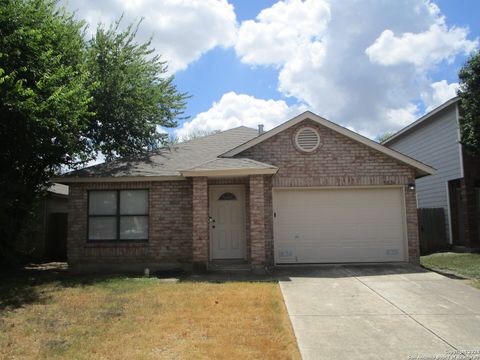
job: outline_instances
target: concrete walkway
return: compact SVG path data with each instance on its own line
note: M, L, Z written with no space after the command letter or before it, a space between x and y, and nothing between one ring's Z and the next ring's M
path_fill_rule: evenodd
M408 264L398 265L343 265L279 270L276 275L281 278L280 285L303 359L415 359L419 356L453 354L463 350L478 350L477 355L468 357L451 355L440 359L480 359L480 291L460 282Z

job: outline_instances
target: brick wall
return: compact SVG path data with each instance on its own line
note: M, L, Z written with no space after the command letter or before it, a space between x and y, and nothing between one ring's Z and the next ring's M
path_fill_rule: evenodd
M265 224L265 240L266 262L267 265L273 265L274 261L273 233L273 212L272 189L272 182L273 176L269 175L264 177L264 192L265 200L264 204Z
M266 255L265 232L265 221L266 219L264 211L265 210L264 177L261 175L251 175L250 178L249 192L250 204L249 210L250 214L250 252L251 262L253 266L261 266L265 264Z
M409 258L411 262L418 262L419 252L415 192L407 189L407 184L414 181L414 172L412 168L329 129L307 120L241 153L237 157L247 157L275 165L280 168L276 175L255 175L248 178L209 180L202 178L184 181L72 184L70 188L69 212L68 259L72 269L79 268L86 264L103 265L113 268L127 264L174 264L207 263L209 256L208 185L219 184L244 184L246 191L246 220L247 252L253 265L273 264L273 225L272 188L277 187L399 185L405 186ZM149 242L87 242L87 195L89 189L149 189ZM295 131L306 123L318 129L323 144L313 153L307 154L297 150L294 144Z
M277 187L365 186L372 185L401 185L405 186L409 258L412 263L418 263L419 251L417 217L415 201L415 192L408 189L407 184L414 181L414 169L396 160L314 122L306 120L237 155L237 157L246 157L274 165L279 168L278 173L272 177L265 177L265 203L264 207L265 221L265 250L268 264L273 264L272 188ZM321 139L321 146L312 153L305 153L298 150L294 143L294 136L299 127L306 125L314 127L319 131Z
M68 247L68 262L73 271L115 270L142 269L143 266L158 267L179 264L189 264L192 260L192 182L184 181L110 183L82 183L70 185L69 206ZM102 190L136 189L149 189L149 240L145 242L127 241L87 242L87 217L88 190Z
M406 187L405 190L405 199L406 217L407 227L408 245L408 249L409 261L414 264L419 264L420 251L420 247L418 231L418 216L416 200L416 193Z
M206 265L209 258L209 234L208 211L208 179L205 177L195 177L193 180L193 200L192 204L193 224L193 263L200 265Z

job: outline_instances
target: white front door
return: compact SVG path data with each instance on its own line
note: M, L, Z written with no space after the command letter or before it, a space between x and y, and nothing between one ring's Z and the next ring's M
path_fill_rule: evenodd
M212 259L241 259L245 258L246 249L245 242L245 190L243 185L219 185L215 186L210 186L209 194L210 230L210 254Z

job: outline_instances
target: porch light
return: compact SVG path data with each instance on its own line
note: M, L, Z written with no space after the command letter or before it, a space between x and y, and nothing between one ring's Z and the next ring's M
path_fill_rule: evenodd
M415 191L416 186L414 182L412 182L408 184L408 188L413 191L414 189Z

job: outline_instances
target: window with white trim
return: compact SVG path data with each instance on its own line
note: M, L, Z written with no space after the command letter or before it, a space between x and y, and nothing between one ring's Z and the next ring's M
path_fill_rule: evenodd
M149 221L148 206L148 190L91 190L88 194L88 241L116 240L148 240L148 225Z

